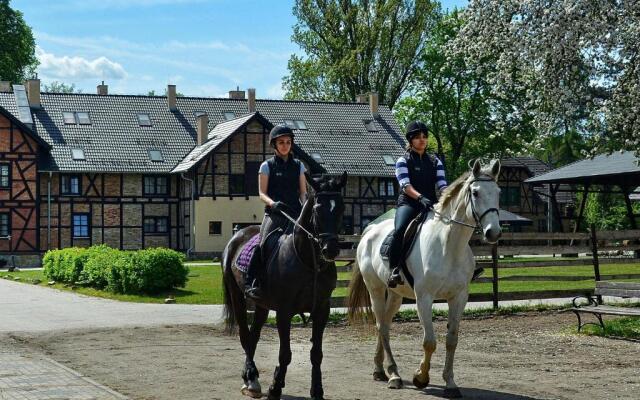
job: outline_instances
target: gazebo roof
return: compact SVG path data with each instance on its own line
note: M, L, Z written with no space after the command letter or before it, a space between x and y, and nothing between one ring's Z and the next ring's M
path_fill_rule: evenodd
M632 152L623 151L613 153L609 155L599 155L591 159L585 159L528 179L524 182L530 183L539 184L557 183L576 184L615 185L630 186L634 187L640 185L640 159L635 156Z

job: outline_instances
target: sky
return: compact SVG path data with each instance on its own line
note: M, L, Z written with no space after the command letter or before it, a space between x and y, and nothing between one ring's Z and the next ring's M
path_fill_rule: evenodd
M298 46L290 40L296 20L292 13L293 0L11 0L11 7L22 12L26 23L32 28L36 41L36 54L40 62L37 72L43 85L56 81L72 85L86 93L95 93L97 85L104 80L109 87L109 93L126 94L145 94L152 90L163 95L167 84L176 84L178 92L189 96L226 97L229 90L255 88L257 98L281 99L283 95L282 79L287 73L287 63L292 53L303 55ZM469 0L443 0L442 8L464 7Z

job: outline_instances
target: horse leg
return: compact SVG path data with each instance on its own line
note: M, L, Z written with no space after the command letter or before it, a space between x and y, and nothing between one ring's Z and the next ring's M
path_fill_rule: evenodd
M268 316L268 310L260 307L256 307L251 328L248 334L248 341L246 355L247 355L243 372L244 385L242 389L242 394L255 398L260 398L262 395L261 390L261 386L259 382L259 372L254 362L254 358L257 346L260 336L261 330Z
M466 292L457 295L455 298L448 301L449 306L446 343L446 359L443 374L446 385L444 393L445 397L452 398L457 398L462 397L460 390L454 381L453 364L454 356L458 341L459 325L468 296Z
M312 376L310 394L312 400L322 400L324 394L322 380L321 364L323 359L323 354L322 345L323 335L328 319L330 311L329 303L328 302L323 306L319 306L312 316L313 323L312 328L312 347L310 353L310 358L312 365Z
M432 355L436 348L436 340L433 326L432 315L432 311L433 299L429 296L424 295L424 297L417 299L418 314L424 330L423 344L424 354L424 358L416 372L413 379L413 384L420 389L425 388L429 383L429 372L431 359Z
M376 324L378 332L378 342L374 361L375 367L373 375L375 380L381 380L388 377L388 387L392 389L397 389L402 388L403 384L402 380L398 372L397 365L394 359L390 346L389 334L391 322L393 316L399 307L398 302L401 302L401 297L396 294L389 291L388 299L385 300L386 287L371 288L370 293L372 308L376 318ZM387 373L386 375L383 366L385 355L387 359Z
M292 316L288 313L285 315L279 311L276 316L280 345L279 352L279 365L275 368L273 381L269 389L268 400L279 400L281 396L283 387L285 387L285 378L288 366L291 361L290 336L291 320Z

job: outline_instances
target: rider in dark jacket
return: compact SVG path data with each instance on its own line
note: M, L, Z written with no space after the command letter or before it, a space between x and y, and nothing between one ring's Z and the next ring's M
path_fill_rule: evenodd
M245 282L245 296L258 299L262 295L256 275L263 261L262 256L262 247L269 233L281 227L285 232L291 222L280 213L284 212L292 218L298 218L302 209L302 204L306 198L306 188L305 167L301 162L293 157L292 149L294 134L292 130L285 125L277 125L270 131L270 143L274 150L274 156L261 164L259 171L259 197L266 204L265 213L261 227L261 244L256 247L250 261Z
M435 156L426 152L428 137L428 130L426 125L419 121L413 121L406 125L407 152L396 161L396 174L401 190L397 203L394 225L395 229L389 255L389 264L392 271L388 281L388 286L393 288L403 283L400 273L400 261L402 249L403 236L411 220L415 218L421 210L429 211L437 201L437 194L436 190L441 191L448 186L445 177L444 164Z

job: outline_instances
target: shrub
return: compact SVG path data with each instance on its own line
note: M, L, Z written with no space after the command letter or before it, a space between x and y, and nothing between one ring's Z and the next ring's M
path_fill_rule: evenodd
M44 275L53 280L63 282L74 283L78 280L83 268L83 263L86 259L84 255L87 249L73 247L65 249L53 250L48 251L43 258L43 271Z
M100 289L102 289L106 287L108 283L108 277L112 268L114 260L119 256L120 251L101 244L100 246L93 246L86 251L83 257L87 261L83 262L83 269L80 275L80 280L83 284Z
M132 260L132 269L129 271L131 280L130 284L134 287L136 291L147 293L157 293L175 287L184 287L186 283L188 272L188 268L184 266L184 255L173 250L162 248L155 248L136 251L133 255Z

